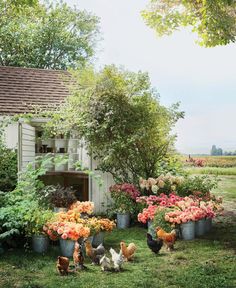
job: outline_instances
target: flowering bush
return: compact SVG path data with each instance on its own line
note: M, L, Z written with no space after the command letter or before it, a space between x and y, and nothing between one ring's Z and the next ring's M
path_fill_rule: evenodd
M89 214L89 215L93 213L94 209L94 203L89 201L84 201L82 202L78 201L76 202L70 206L70 210L74 210L78 212L79 213L84 213Z
M122 213L129 212L133 213L135 212L136 204L136 198L140 196L140 192L137 189L133 184L125 183L121 184L116 184L110 187L109 190L111 194L111 196L114 201L113 205L113 209L117 212Z
M149 178L146 180L142 178L140 180L140 188L146 190L148 194L152 194L151 193L155 194L159 194L163 193L165 194L169 194L177 190L178 186L182 184L184 181L184 177L180 176L174 176L169 173L165 174L167 175L161 175L157 178Z

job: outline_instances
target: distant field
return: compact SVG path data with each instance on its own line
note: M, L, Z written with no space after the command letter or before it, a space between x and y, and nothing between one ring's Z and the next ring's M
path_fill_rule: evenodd
M202 159L204 164L204 167L210 167L225 168L229 168L236 167L236 156L194 156L191 158L196 159ZM184 156L183 155L182 160L185 164L189 166L186 160L188 160L188 157ZM236 174L228 174L231 175L236 175Z
M186 168L186 172L187 171L191 174L201 174L218 175L227 175L231 176L236 175L236 167L225 168L215 167L188 167L190 168Z

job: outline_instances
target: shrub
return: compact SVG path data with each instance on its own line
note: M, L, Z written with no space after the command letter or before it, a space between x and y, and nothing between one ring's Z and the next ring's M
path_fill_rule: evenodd
M17 181L17 154L14 150L8 149L2 144L0 144L0 191L6 192L11 191L16 187Z
M180 186L179 185L176 191L180 196L187 196L195 193L196 192L200 192L204 195L206 194L218 186L218 182L217 178L213 178L206 175L201 175L203 176L189 176L185 178L185 179Z

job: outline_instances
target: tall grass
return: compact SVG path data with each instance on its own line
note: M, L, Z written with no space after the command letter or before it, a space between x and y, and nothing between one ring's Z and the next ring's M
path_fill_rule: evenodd
M194 167L190 168L187 168L186 171L187 171L191 174L201 174L218 175L228 175L233 176L231 175L236 175L236 167L225 168L213 167Z

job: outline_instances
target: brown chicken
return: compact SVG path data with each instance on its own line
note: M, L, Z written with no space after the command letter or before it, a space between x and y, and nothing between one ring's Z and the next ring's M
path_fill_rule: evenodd
M156 230L157 236L158 238L163 240L163 241L167 247L168 250L170 251L174 249L174 245L176 240L176 232L177 231L173 230L169 233L165 232L161 227L157 227Z
M69 259L66 257L58 256L57 264L56 266L58 271L60 275L68 275L69 269Z
M89 240L87 239L85 240L84 241L85 245L86 255L91 259L93 264L95 264L99 265L100 260L105 253L105 249L101 243L97 248L93 248Z
M127 247L124 241L121 241L120 243L120 247L123 255L126 261L130 261L133 260L136 249L137 249L135 244L134 243L130 243Z
M84 265L84 259L81 246L77 241L75 243L73 255L73 258L75 269L79 267L82 271L82 269L86 269L86 267Z

